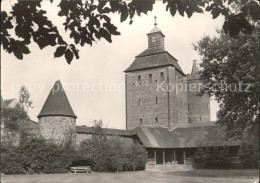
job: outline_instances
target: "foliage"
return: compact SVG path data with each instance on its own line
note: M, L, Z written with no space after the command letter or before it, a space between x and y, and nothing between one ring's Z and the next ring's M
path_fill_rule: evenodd
M227 136L243 139L247 135L253 135L252 130L256 129L259 122L258 93L258 84L259 74L258 70L259 54L259 31L254 31L251 35L241 34L237 37L233 38L219 31L219 37L210 38L208 35L204 37L194 46L201 56L202 60L201 66L202 68L201 77L206 83L205 90L214 96L220 105L220 109L218 113L218 119L217 123L227 127Z
M68 172L73 159L74 151L72 148L65 147L50 143L43 139L39 138L31 138L31 139L22 143L17 146L9 146L7 150L1 153L2 157L2 172L8 174L32 173L64 173Z
M211 168L215 169L223 168L225 169L230 167L231 163L231 157L228 146L223 146L225 147L208 147L204 148L202 147L198 148L195 152L194 161L194 166L197 168Z
M5 108L0 112L2 112L1 117L1 121L4 125L5 128L11 131L18 131L20 129L22 121L28 120L28 117L26 112L18 105L17 105L13 108Z
M259 149L257 149L257 146L249 145L245 143L242 143L239 150L238 155L241 162L243 168L256 168L258 167L259 157Z
M32 108L32 99L31 101L29 92L25 86L23 86L20 88L19 95L19 103L23 109L27 112L28 112L28 109L31 108Z
M128 3L122 0L110 1L100 1L88 0L84 1L66 0L62 0L58 6L60 10L57 16L66 17L62 27L58 27L50 21L46 15L46 11L41 8L41 4L42 0L36 1L20 1L13 5L12 10L9 15L6 11L1 11L1 43L3 47L8 53L13 54L19 59L23 59L23 55L31 53L28 46L33 40L42 49L48 46L57 47L53 57L59 57L64 56L69 65L74 58L79 59L79 51L76 47L76 45L84 46L86 44L91 45L102 38L106 39L110 44L112 41L111 35L120 35L116 27L108 16L112 13L118 13L122 22L130 18L130 25L133 21L135 15L141 16L142 13L147 14L148 11L152 11L155 0L149 0L145 1L133 0ZM225 16L225 20L223 29L232 36L238 35L241 32L250 34L253 29L253 24L260 20L260 8L259 3L253 0L233 1L229 0L221 1L212 1L208 0L202 1L193 0L189 1L175 0L163 0L163 3L166 4L166 10L174 17L177 11L182 17L186 14L189 18L195 13L202 13L205 11L211 12L213 19L221 15ZM68 44L64 39L60 32L61 29L68 31L75 44ZM11 29L15 29L15 34L18 39L9 33ZM237 11L234 11L234 6L239 7Z
M140 145L133 142L129 139L121 139L118 137L110 137L112 138L100 140L96 138L81 142L79 149L79 153L85 162L89 163L85 165L90 165L94 171L116 171L139 170L144 170L147 158L145 149Z

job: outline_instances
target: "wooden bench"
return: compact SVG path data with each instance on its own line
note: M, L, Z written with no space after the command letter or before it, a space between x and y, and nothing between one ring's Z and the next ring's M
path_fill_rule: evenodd
M93 172L92 171L90 166L79 166L77 167L71 167L70 169L72 173L82 172L85 173L83 172L89 173Z

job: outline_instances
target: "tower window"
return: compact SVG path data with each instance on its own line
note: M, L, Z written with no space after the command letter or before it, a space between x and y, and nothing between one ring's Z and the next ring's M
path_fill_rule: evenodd
M141 77L142 76L138 75L138 82L141 82Z
M164 80L164 73L162 71L160 74L161 80Z
M155 43L156 41L156 37L154 36L152 36L152 43Z
M149 74L149 81L152 82L152 74Z
M140 118L140 125L142 125L142 118Z
M139 106L143 105L142 104L142 100L143 99L139 98Z
M155 101L156 99L156 106L158 103L158 98L157 95Z
M155 118L156 123L158 123L158 118Z

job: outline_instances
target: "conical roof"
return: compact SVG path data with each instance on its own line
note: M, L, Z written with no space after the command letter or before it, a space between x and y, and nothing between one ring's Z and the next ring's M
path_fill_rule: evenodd
M191 75L193 75L198 74L199 70L199 66L198 65L197 60L193 60L193 65Z
M38 118L44 116L67 116L77 118L77 117L74 113L68 99L60 81L59 79L58 81L56 81L48 97L45 102L41 111L38 116Z

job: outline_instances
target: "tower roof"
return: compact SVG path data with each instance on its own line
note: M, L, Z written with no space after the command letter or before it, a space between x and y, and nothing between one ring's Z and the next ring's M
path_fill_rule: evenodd
M39 112L38 118L44 116L65 116L77 118L77 117L74 113L68 99L60 81L59 79L58 81L56 81L47 98L40 113Z
M199 70L199 66L198 65L197 60L193 60L193 65L192 69L191 74L192 75L198 74Z
M175 58L169 53L162 48L160 47L152 47L154 48L149 48L145 50L140 54L136 56L134 61L133 62L125 71L125 72L129 72L154 68L169 66L173 66L174 67L183 75L185 75L182 70L178 63L177 59Z

